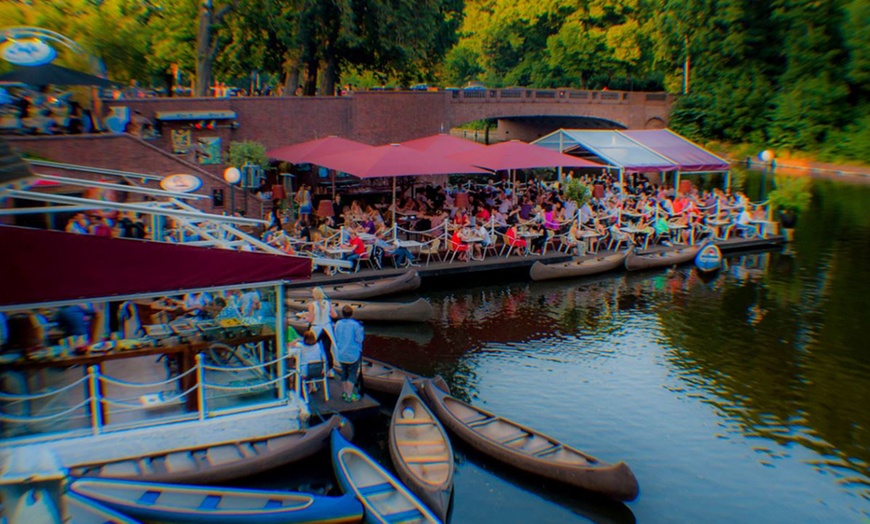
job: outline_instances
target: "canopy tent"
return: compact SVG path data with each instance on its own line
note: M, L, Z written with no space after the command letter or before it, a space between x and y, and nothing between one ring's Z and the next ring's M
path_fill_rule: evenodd
M88 301L128 295L210 287L264 283L290 279L308 279L311 274L311 259L274 255L94 236L0 225L0 245L16 246L0 259L0 308L68 301Z
M516 140L512 140L485 147L484 149L468 151L450 156L450 158L495 171L502 170L539 168L548 167L602 167L600 164L576 157L555 152L547 148L529 144Z
M633 173L648 172L674 171L678 170L678 165L672 161L627 137L618 131L606 130L570 130L560 129L533 142L535 145L556 151L577 151L584 152L623 172Z
M448 156L469 151L476 151L486 149L487 146L482 144L447 134L442 134L444 133L418 139L403 142L402 145L425 152L444 156Z
M328 137L282 147L266 151L268 157L296 164L307 163L314 163L312 159L322 156L337 154L368 149L374 147L367 144L335 136Z
M729 170L729 163L721 158L668 129L659 129L657 130L624 130L620 133L665 157L678 165L679 171L683 173L714 172L723 172Z
M103 78L49 63L37 66L22 66L0 76L0 81L9 82L19 82L38 87L49 85L74 86L114 87L120 84Z

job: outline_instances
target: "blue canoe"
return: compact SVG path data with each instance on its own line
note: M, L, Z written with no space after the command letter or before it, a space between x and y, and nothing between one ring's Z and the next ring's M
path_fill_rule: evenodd
M333 463L336 476L344 492L354 494L362 503L365 509L365 522L372 524L380 524L407 523L411 524L432 523L441 523L439 519L398 480L360 449L350 443L337 431L333 431L331 435Z
M339 523L359 522L363 515L363 508L353 496L331 497L319 496L303 493L150 483L105 479L80 479L72 483L69 488L72 493L86 497L122 513L141 520L174 523L245 524L255 522L259 524L310 523L320 522Z
M722 255L720 249L715 245L711 244L707 244L699 251L695 258L696 267L703 273L711 273L720 269L722 265Z
M65 506L65 513L69 518L69 524L141 524L139 521L121 514L92 500L78 495L74 493L66 493L63 497L63 502Z

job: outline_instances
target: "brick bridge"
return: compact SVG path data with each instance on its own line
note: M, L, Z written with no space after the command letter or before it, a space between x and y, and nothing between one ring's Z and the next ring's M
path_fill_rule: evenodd
M673 98L669 94L640 92L519 89L482 89L471 91L416 92L412 91L365 91L342 97L165 98L102 100L107 112L114 107L127 107L158 124L160 136L146 140L118 134L33 136L9 136L10 143L21 151L46 160L158 175L167 175L180 172L195 173L204 179L206 191L225 186L221 177L225 164L203 165L191 164L188 158L172 154L171 130L190 129L193 141L200 138L220 138L222 149L226 151L230 142L248 140L260 142L268 149L331 135L336 135L375 145L403 141L435 134L475 120L492 119L499 122L490 134L491 140L518 139L529 141L562 127L643 129L666 127ZM216 120L213 128L198 129L194 120L157 120L157 112L231 112L235 120Z

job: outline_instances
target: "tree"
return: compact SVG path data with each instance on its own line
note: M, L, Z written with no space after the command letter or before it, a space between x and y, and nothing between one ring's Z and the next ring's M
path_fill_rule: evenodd
M213 62L221 46L221 42L219 29L224 19L238 4L238 0L234 0L218 7L214 7L213 0L202 0L199 11L197 36L196 41L196 75L194 91L195 96L207 96L211 82Z

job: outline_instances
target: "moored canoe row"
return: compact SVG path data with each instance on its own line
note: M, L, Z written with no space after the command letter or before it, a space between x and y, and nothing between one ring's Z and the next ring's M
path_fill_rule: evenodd
M592 257L588 257L555 264L544 264L540 262L535 262L530 269L530 276L532 280L539 281L564 278L574 278L602 273L616 269L623 266L624 261L628 255L628 251Z

